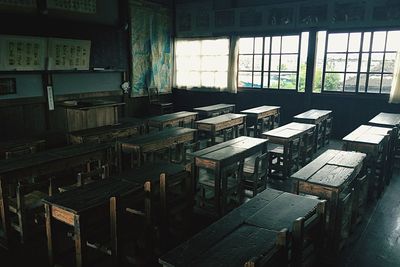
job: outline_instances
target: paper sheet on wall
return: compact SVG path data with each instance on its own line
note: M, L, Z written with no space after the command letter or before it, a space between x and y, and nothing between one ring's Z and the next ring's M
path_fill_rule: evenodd
M10 6L23 7L32 8L36 8L36 1L34 0L0 0L0 6Z
M45 67L47 44L46 38L32 37L24 37L16 36L0 35L0 70L25 70L29 71L38 70L45 70Z
M97 1L95 0L47 0L47 7L50 9L56 9L69 11L83 13L95 14L97 9Z
M48 70L89 70L90 52L91 45L91 41L87 40L61 39L62 38L50 38L48 45Z

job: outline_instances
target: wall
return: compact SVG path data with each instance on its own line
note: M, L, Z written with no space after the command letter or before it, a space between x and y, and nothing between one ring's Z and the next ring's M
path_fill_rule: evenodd
M17 10L11 11L0 10L0 24L8 26L0 28L0 35L5 34L31 36L83 39L92 41L91 51L90 68L118 69L118 72L69 72L52 74L55 98L62 99L68 98L68 94L72 97L93 97L110 95L109 99L120 101L122 100L120 85L122 81L122 71L128 69L128 46L127 31L124 27L125 16L119 16L120 3L125 1L97 0L97 13L93 15L49 10L45 11L39 6L39 12L21 13ZM17 85L17 94L0 96L0 139L4 140L32 135L37 135L54 131L57 119L52 111L48 111L41 72L27 72L21 73L1 72L0 77L15 77Z

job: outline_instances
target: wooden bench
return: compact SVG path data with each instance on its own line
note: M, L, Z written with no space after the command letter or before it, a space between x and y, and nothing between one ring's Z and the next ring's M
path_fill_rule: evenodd
M6 159L18 157L22 155L31 154L44 149L46 142L44 139L21 139L17 140L14 140L0 143L0 160L2 159Z
M260 106L254 108L243 110L240 113L247 115L247 121L248 127L247 131L250 135L250 131L254 131L253 137L260 137L263 132L267 130L271 130L279 126L280 118L280 106Z
M306 194L313 195L328 201L328 228L329 240L333 246L331 248L338 252L343 246L349 234L352 225L358 223L362 215L362 212L366 204L368 183L364 166L364 162L366 155L362 153L333 150L328 150L290 177L294 180L294 193L299 194Z
M314 124L316 125L316 149L321 147L328 143L332 130L333 122L332 111L328 110L311 109L311 110L305 112L294 116L294 121L298 122Z
M218 104L214 105L199 107L193 109L194 111L199 113L199 117L200 119L218 116L224 114L230 113L234 113L235 111L235 104Z

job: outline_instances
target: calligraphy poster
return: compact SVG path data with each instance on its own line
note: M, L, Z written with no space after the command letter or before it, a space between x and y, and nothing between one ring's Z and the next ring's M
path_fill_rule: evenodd
M28 71L41 70L45 70L46 55L46 51L47 47L45 38L31 37L14 36L2 35L0 38L0 66L1 70L24 70Z
M56 9L75 12L93 14L95 14L97 9L97 0L47 0L47 7L50 9Z
M58 38L50 38L48 45L48 70L89 70L90 54L91 45L91 41L87 40L64 39Z

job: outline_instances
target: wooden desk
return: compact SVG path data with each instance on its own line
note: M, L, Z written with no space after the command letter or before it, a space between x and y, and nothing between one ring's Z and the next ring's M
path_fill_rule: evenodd
M268 252L275 241L277 232L285 228L289 229L289 232L296 233L292 223L300 217L307 217L315 211L320 202L319 200L304 197L268 188L256 196L232 211L187 241L162 256L158 261L164 266L173 266L177 267L184 266L244 266L244 263L251 258L259 256L261 251Z
M98 143L103 142L110 142L119 139L137 135L144 133L144 122L141 120L136 119L136 120L131 119L129 122L124 122L119 124L100 127L71 132L68 135L68 139L70 144L76 144L90 142Z
M211 143L215 145L215 140L217 133L226 129L232 129L233 127L235 133L235 137L238 137L238 129L241 124L244 128L244 136L246 133L246 115L242 114L237 114L229 113L226 114L202 120L196 121L196 125L197 129L203 131L208 132L211 136Z
M48 249L48 254L50 266L53 266L55 262L54 240L55 236L54 232L55 220L63 223L74 228L75 258L77 267L88 266L86 249L89 229L93 223L99 224L103 223L107 223L109 219L104 218L109 211L109 198L133 190L137 190L138 194L143 191L143 184L137 184L110 178L94 182L72 190L44 199L46 214L46 229Z
M149 118L148 123L148 127L154 127L159 129L160 130L167 127L186 127L187 124L190 128L194 128L194 122L197 118L197 112L196 112L180 111L182 112L178 112L162 115Z
M29 138L27 139L23 139L13 140L5 142L1 142L0 145L0 160L6 158L6 154L10 152L17 151L25 150L26 149L30 150L30 152L36 152L43 149L46 143L47 142L43 139L39 138L40 139Z
M61 104L55 108L59 115L58 117L59 121L64 122L64 125L58 125L63 129L69 132L81 130L91 128L99 127L107 125L113 125L118 123L118 108L126 103L120 103L120 102L100 100L93 100L89 101L77 101L75 105Z
M357 223L361 217L362 212L359 208L363 209L366 204L368 189L368 183L364 163L366 156L364 153L335 150L328 150L297 172L291 176L294 181L294 193L299 194L310 194L328 200L328 209L329 217L328 226L330 238L338 251L343 245L345 240L349 234L351 223ZM353 187L355 190L354 194L352 191Z
M305 112L294 116L294 121L298 122L315 124L317 126L316 143L316 148L320 148L329 141L329 136L331 131L332 125L332 110L322 110L312 109Z
M172 146L178 146L178 150L182 153L183 158L183 145L191 142L196 141L197 136L196 135L198 130L186 128L176 127L175 128L171 128L141 136L130 138L125 139L117 140L117 151L118 163L120 167L120 170L122 170L122 154L127 153L131 154L131 168L135 167L134 166L134 159L136 158L138 167L142 164L145 159L145 154L155 152L160 150L169 148Z
M194 108L193 110L199 113L199 118L206 118L213 117L228 113L234 113L235 111L235 104L218 104L214 105L206 106Z
M384 181L388 182L388 176L391 172L388 165L388 161L390 161L389 148L389 139L391 132L391 128L378 127L367 125L362 125L343 138L344 144L344 149L349 151L352 150L362 152L367 154L367 167L371 169L372 176L371 183L375 183L378 195L384 190ZM379 170L376 180L373 178L378 171Z
M26 178L45 175L63 171L82 164L89 160L100 159L107 163L111 162L112 145L108 143L94 144L88 143L86 144L82 144L63 147L29 155L25 155L20 158L0 161L0 207L2 222L4 242L7 244L11 233L10 216L8 208L9 207L8 194L8 184L15 183ZM24 225L24 223L19 224Z
M400 114L390 113L386 113L382 112L380 113L369 121L370 124L378 126L391 127L398 127L400 124Z
M281 178L285 179L288 178L293 171L297 170L301 160L302 164L306 162L305 154L303 153L309 144L307 140L306 135L315 130L315 125L311 124L301 123L297 123L293 122L269 131L264 132L262 136L269 139L270 143L281 145L283 146L282 157L283 157L282 176ZM271 163L270 168L274 166ZM296 145L294 144L299 143Z
M199 180L199 169L202 168L213 171L215 188L215 204L216 212L218 216L225 214L227 197L225 193L227 190L227 180L224 174L225 168L235 163L243 161L247 158L258 153L265 153L267 150L267 140L263 139L242 136L226 142L201 150L192 154L194 158L194 169L196 180Z
M245 114L249 117L247 119L248 125L254 126L255 137L259 137L264 130L271 130L275 128L279 125L280 110L280 106L259 106L251 109L243 110L239 113ZM269 119L268 124L266 129L265 126L264 120Z

